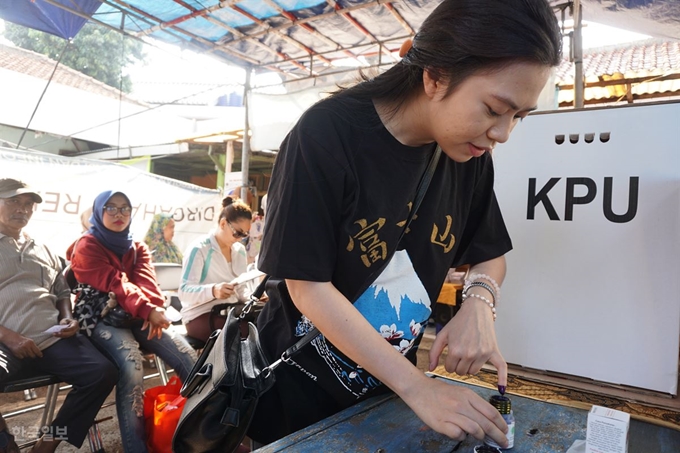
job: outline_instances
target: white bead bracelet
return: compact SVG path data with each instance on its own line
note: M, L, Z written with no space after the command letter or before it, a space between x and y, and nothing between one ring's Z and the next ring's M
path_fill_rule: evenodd
M493 287L495 291L495 302L498 302L500 300L501 292L500 287L496 280L487 274L476 273L468 276L468 279L465 281L466 285L473 283L476 280L485 280L489 282Z
M463 294L462 297L463 301L471 297L473 297L482 301L490 307L493 317L494 322L495 322L497 317L496 310L493 303L487 298L484 296L477 294L471 293L473 294Z

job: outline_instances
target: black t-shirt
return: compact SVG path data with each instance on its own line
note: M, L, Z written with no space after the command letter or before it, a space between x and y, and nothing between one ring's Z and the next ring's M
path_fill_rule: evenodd
M418 184L435 149L435 144L413 147L402 145L381 124L372 103L356 106L356 114L332 97L310 108L286 138L275 163L268 195L268 211L259 263L260 269L270 275L281 278L333 283L354 305L384 338L413 361L425 326L449 268L463 264L476 264L502 255L511 249L511 243L493 192L493 166L489 155L458 164L442 154L427 194L393 258L377 279L374 273L394 251L416 193ZM299 379L317 384L335 400L339 407L347 407L380 386L380 382L349 359L322 336L295 356L294 361L307 372L299 372ZM271 358L277 357L311 328L312 324L289 303L282 307L273 299L266 306L258 321L263 347ZM357 299L358 293L368 286L369 276L373 283Z

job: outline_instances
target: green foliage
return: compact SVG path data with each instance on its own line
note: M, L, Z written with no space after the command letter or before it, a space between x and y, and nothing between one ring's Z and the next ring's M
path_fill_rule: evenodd
M140 41L126 37L122 34L95 24L87 23L80 31L66 50L61 63L115 88L120 88L128 94L132 88L132 82L128 75L123 75L121 88L121 69L144 59L143 45ZM66 45L66 40L53 35L19 25L6 22L4 36L18 46L47 56L54 60L58 60Z

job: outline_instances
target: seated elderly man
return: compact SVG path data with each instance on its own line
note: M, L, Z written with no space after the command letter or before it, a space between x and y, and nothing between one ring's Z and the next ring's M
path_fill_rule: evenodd
M32 216L35 204L42 202L42 198L24 183L13 179L0 179L0 382L33 375L53 374L73 386L48 431L33 448L33 453L54 452L62 439L77 447L81 446L102 404L116 383L118 371L87 339L78 334L79 324L73 319L69 288L61 272L59 259L45 247L21 232ZM20 451L0 414L0 453ZM54 332L47 330L57 326Z

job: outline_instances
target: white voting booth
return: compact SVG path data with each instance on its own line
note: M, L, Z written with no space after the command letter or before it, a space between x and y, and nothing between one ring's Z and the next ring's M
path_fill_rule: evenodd
M508 267L497 323L498 340L506 361L522 366L677 395L680 330L680 102L599 109L573 110L533 115L517 127L510 140L495 151L496 191L515 249L507 255Z

